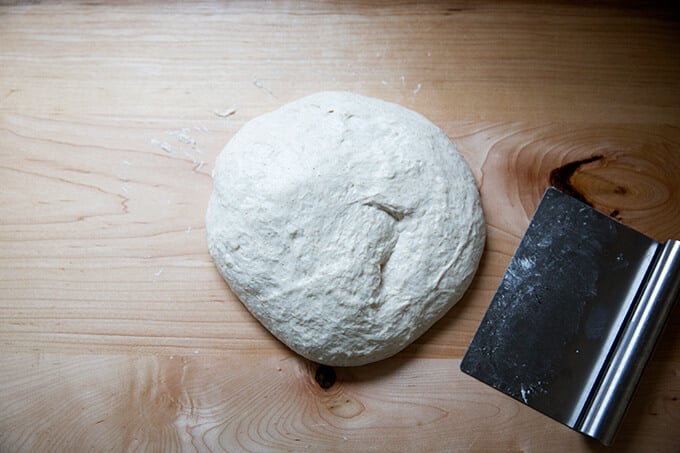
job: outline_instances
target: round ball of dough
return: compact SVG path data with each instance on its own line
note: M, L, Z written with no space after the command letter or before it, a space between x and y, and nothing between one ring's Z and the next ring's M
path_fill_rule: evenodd
M298 354L316 362L338 366L361 365L393 356L426 331L460 299L471 282L485 244L485 226L477 188L469 167L443 131L418 113L395 104L346 92L321 92L301 99L250 121L231 139L218 158L213 174L214 186L206 219L209 250L222 276L247 309L275 336Z

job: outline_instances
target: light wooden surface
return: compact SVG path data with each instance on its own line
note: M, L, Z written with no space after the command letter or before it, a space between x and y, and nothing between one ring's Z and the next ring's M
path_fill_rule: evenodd
M458 365L554 168L599 154L603 158L579 167L569 182L596 207L657 239L680 238L680 30L677 13L634 7L511 2L388 2L380 5L363 2L251 2L121 5L86 3L1 5L0 11L0 451L324 451L598 451L600 446L459 372ZM392 359L359 368L336 370L336 384L324 391L315 380L316 366L292 354L255 322L222 282L206 250L204 215L211 188L210 170L220 149L245 121L305 94L326 89L349 90L390 100L420 111L442 127L457 144L472 167L481 190L488 227L488 242L480 270L464 300L416 343ZM614 449L623 451L680 451L680 310L676 309L638 390ZM236 109L228 118L214 114Z

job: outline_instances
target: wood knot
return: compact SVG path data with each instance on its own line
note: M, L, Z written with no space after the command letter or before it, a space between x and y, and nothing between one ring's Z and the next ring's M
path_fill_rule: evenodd
M587 164L603 159L604 156L600 155L594 155L589 158L573 161L552 170L549 178L550 184L565 193L591 206L592 204L573 184L571 180L572 177L581 166Z
M319 365L316 370L315 375L315 379L319 386L324 390L331 388L336 382L336 375L335 371L332 367L325 365Z

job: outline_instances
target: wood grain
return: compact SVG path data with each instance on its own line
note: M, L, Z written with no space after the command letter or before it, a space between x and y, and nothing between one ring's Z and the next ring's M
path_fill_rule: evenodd
M0 5L0 410L0 451L416 451L600 451L596 444L462 374L457 367L541 195L556 170L572 164L559 180L600 210L657 239L680 238L680 72L678 16L671 11L626 5L510 2L259 3L245 2L187 4L21 3ZM223 144L249 119L305 94L324 89L350 90L390 100L420 111L445 129L470 164L481 190L489 238L479 272L464 299L425 335L393 359L358 368L337 369L326 390L316 381L317 366L294 355L266 332L228 291L208 256L203 219L210 190L212 165ZM680 451L680 310L676 309L644 376L615 446L620 451ZM214 113L232 109L236 112L225 118Z

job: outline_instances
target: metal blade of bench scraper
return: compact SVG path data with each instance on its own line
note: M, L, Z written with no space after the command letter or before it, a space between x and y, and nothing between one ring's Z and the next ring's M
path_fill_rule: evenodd
M543 413L573 428L577 427L584 414L612 349L641 288L659 247L659 243L595 210L589 206L550 187L546 192L513 258L461 364L463 371Z

